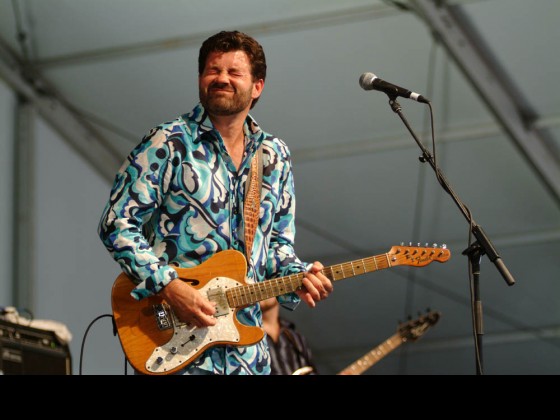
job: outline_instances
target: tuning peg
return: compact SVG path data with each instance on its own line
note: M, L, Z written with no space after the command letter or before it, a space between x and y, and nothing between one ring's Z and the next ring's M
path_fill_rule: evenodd
M434 248L437 247L437 243L433 243L433 246Z
M445 249L447 248L447 245L446 244L442 244L442 248Z
M404 242L402 242L401 241L400 246L404 246Z

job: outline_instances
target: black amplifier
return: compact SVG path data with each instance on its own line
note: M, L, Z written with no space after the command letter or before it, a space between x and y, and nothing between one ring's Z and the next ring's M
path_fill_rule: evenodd
M9 375L72 375L71 356L68 345L60 340L53 331L40 329L10 322L0 319L0 374Z

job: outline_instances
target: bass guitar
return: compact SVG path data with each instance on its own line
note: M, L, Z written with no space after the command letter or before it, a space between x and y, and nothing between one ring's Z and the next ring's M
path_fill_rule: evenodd
M237 311L247 306L269 298L292 292L301 287L304 272L250 284L245 283L247 266L245 256L237 250L225 250L218 253L199 265L191 268L175 268L180 279L188 283L216 305L217 325L201 328L180 321L162 297L156 295L137 301L130 294L136 285L124 271L116 279L113 285L111 296L113 314L119 339L127 360L139 372L153 375L173 373L186 367L206 350L214 346L243 346L255 344L264 338L264 332L261 327L243 325L237 318ZM433 261L444 262L450 258L450 251L444 247L438 248L403 246L393 246L388 253L326 267L321 272L333 282L355 276L401 265L416 267L426 266Z
M359 375L363 373L388 354L397 348L405 342L414 341L420 338L429 328L437 323L441 315L439 312L432 311L414 320L400 324L395 334L354 362L339 372L339 375Z

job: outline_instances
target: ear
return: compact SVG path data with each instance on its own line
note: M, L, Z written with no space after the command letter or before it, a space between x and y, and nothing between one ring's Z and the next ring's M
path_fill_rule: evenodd
M264 88L264 80L262 79L260 79L253 83L253 87L252 98L254 99L259 98Z

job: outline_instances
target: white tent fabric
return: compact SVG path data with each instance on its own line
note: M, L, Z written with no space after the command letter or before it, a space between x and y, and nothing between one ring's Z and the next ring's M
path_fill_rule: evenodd
M453 200L438 183L430 164L418 161L422 152L382 92L361 90L357 80L364 71L428 97L433 107L437 162L446 179L486 233L516 283L509 287L487 254L481 257L480 291L484 326L484 367L487 374L559 374L560 341L560 264L560 100L556 86L560 68L558 49L560 4L557 0L413 0L409 1L337 0L158 0L5 0L0 3L0 200L0 306L28 307L36 318L59 320L71 330L75 373L86 328L99 314L110 313L111 286L120 270L97 239L96 229L114 174L128 152L150 127L190 110L198 100L196 59L201 41L221 29L240 29L253 35L264 45L269 68L264 94L252 114L264 129L284 139L292 150L298 199L296 243L300 258L330 265L387 252L394 244L446 245L453 255L449 261L420 268L396 267L336 283L334 295L312 310L303 305L285 316L295 321L312 345L320 372L332 375L395 333L399 322L426 312L427 308L441 312L441 319L422 339L393 351L365 374L475 374L468 258L461 253L469 246L469 223ZM84 374L123 374L123 356L108 320L93 327L85 345ZM399 97L403 113L424 145L433 153L427 105Z

